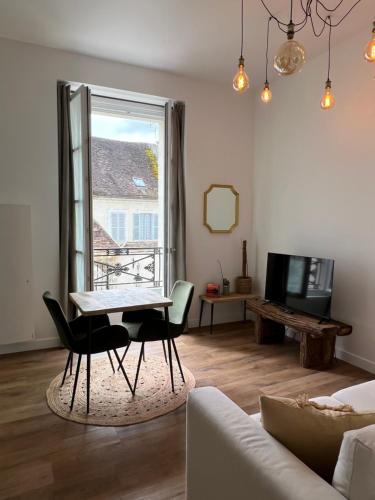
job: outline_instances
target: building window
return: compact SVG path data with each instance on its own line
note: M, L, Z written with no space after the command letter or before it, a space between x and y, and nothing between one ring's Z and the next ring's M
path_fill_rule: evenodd
M152 240L158 240L158 214L152 213L140 213L133 215L133 239L137 241Z
M143 179L144 178L134 177L133 178L133 182L136 187L145 187L145 183Z
M119 244L123 244L127 239L127 221L126 212L120 210L110 211L110 234L113 240Z

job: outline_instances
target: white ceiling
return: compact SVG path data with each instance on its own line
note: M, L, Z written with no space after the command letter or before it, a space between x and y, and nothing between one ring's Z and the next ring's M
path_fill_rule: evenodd
M0 0L0 36L113 60L170 71L182 75L225 82L231 80L235 71L239 54L240 32L240 0ZM254 85L259 85L264 79L264 59L267 15L259 0L245 0L245 50L246 68ZM362 0L353 12L333 34L333 45L363 29L364 43L369 39L372 21L375 17L374 0ZM327 49L327 38L315 39L309 26L295 37L304 44L309 58ZM283 16L287 23L289 0L266 0L272 11ZM286 37L274 27L272 33L270 45L270 55L274 54L277 47ZM346 11L355 0L344 0L341 12ZM340 0L325 0L332 7ZM301 12L295 0L295 11Z

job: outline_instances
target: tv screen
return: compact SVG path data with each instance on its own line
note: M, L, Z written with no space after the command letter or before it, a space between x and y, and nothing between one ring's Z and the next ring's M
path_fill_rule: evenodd
M271 302L284 307L293 311L298 311L313 315L323 319L329 319L330 315L333 279L334 261L330 259L289 255L273 253L268 253L265 299Z

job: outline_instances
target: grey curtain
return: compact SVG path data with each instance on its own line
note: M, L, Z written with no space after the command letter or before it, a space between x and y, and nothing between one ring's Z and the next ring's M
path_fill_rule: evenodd
M74 264L75 246L75 234L74 197L73 156L72 139L70 119L70 96L71 90L70 85L65 82L58 82L57 87L58 109L58 157L59 179L59 231L60 265L59 269L60 291L60 299L62 307L69 318L73 317L74 313L74 309L68 297L69 292L76 291L76 269Z
M171 148L169 188L170 207L169 216L171 258L170 261L170 287L178 279L186 280L186 211L185 188L185 146L184 142L185 130L185 104L182 102L173 102L171 106L170 127Z

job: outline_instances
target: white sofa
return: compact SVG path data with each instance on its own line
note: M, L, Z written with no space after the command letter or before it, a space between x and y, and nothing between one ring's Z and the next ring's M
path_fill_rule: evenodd
M259 421L259 414L249 416L239 407L215 387L202 387L191 391L188 398L187 409L187 500L338 500L347 498L318 476L280 443L264 430ZM313 398L319 403L332 405L351 404L357 412L375 410L375 381L371 381L339 391L328 397Z

